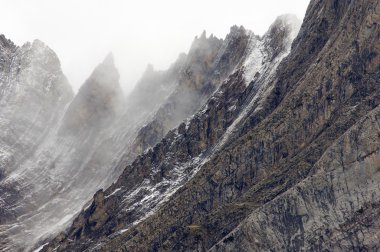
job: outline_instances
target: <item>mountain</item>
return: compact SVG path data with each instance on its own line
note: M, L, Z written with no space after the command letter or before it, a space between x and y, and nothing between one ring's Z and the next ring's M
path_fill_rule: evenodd
M55 102L59 102L60 98L41 94L37 97L28 93L24 95L31 101L25 105L33 111L33 103L48 110L47 116L55 116L49 120L35 117L28 127L32 128L41 124L46 127L43 137L40 141L36 141L29 147L34 149L28 154L19 147L15 145L15 151L24 153L24 159L16 165L0 182L0 196L2 200L0 229L1 233L1 250L14 250L24 248L33 245L36 241L57 230L61 230L70 219L75 208L85 203L88 198L98 186L103 186L104 178L96 177L97 173L85 166L87 160L93 153L93 147L101 137L100 133L105 130L103 124L111 121L110 117L116 108L116 103L121 102L121 91L118 81L118 73L113 64L112 56L108 56L103 63L97 67L75 97L70 96L71 102L67 99L64 107L52 111L47 109L54 109L54 103L43 102L48 98ZM30 76L38 76L49 80L56 70L65 79L61 71L54 69L60 67L52 64L42 51L40 57L34 54L29 56L32 62L44 62L34 69L19 67L20 71L28 71ZM14 102L13 113L26 113L21 110L24 104L22 99ZM64 89L68 83L59 83L53 82L54 88L48 87L54 92ZM12 92L18 92L17 81L10 80ZM41 42L36 42L38 46L53 55L52 51L47 49ZM36 79L34 92L42 84L41 79ZM28 79L18 79L21 86L28 84ZM33 137L37 137L40 132L33 131L29 133ZM108 170L99 170L99 175L106 175ZM57 224L57 217L62 220ZM15 125L20 124L16 120Z
M84 208L68 231L60 235L43 250L55 248L59 250L78 251L99 249L112 251L117 249L146 250L155 250L165 245L167 250L178 250L177 242L185 242L187 238L192 239L184 228L192 225L192 216L199 213L194 212L192 204L206 211L207 202L198 201L197 197L213 196L201 187L209 185L211 177L203 175L205 167L228 146L233 136L239 133L240 126L253 111L264 112L262 106L269 97L274 85L276 71L280 63L290 51L291 43L299 28L299 23L291 16L280 16L262 38L241 27L233 27L221 48L221 57L216 62L225 67L235 62L226 76L199 111L167 134L164 139L138 157L132 164L127 166L118 180L105 191L100 190L95 194L93 202ZM194 249L191 240L182 248ZM238 211L231 221L242 215ZM235 56L240 52L240 58L231 58L231 54ZM190 188L188 194L182 194L186 188ZM173 238L169 238L168 234L173 234ZM139 241L140 235L144 242ZM192 189L195 194L191 196ZM162 243L156 242L158 238Z
M91 204L77 216L71 227L45 246L42 251L179 251L255 251L284 250L296 251L311 250L319 251L332 250L342 251L378 250L378 224L380 191L378 187L379 175L379 128L380 32L380 1L325 0L311 2L300 30L290 48L293 23L291 17L280 17L263 37L251 36L245 60L229 75L197 113L166 135L164 139L125 168L118 180L106 190L98 190Z
M224 41L213 36L212 34L207 38L205 30L199 38L195 38L187 55L183 55L183 63L181 68L176 77L176 81L178 84L169 95L166 100L157 111L152 121L140 129L136 138L132 145L132 149L140 153L146 149L152 147L162 139L168 131L179 125L183 120L192 115L201 107L218 87L223 79L233 71L241 57L246 46L245 42L241 42L243 36L246 36L244 31L240 33L236 33L231 32ZM233 61L225 55L230 52L241 53ZM232 43L242 43L242 46L237 46ZM232 62L225 62L230 60Z
M167 71L156 71L149 65L133 92L124 99L119 86L119 74L114 64L112 54L108 55L104 61L98 65L74 97L70 97L61 111L56 111L51 124L46 124L47 129L42 140L33 146L33 152L27 154L0 183L2 203L0 228L1 250L30 250L38 243L64 229L98 188L107 188L137 156L160 141L168 131L196 112L202 106L221 84L220 80L229 75L242 60L248 43L249 32L242 28L233 27L225 40L218 39L212 35L207 37L205 33L195 38L188 54L181 54L176 62ZM42 65L41 69L49 73L49 65ZM38 104L40 100L33 97L28 97ZM18 110L19 103L13 109ZM233 54L239 57L229 57ZM36 74L34 68L31 74Z
M378 250L379 163L380 43L380 1L317 0L310 3L302 24L292 14L278 17L263 36L259 36L241 26L233 26L224 40L203 33L195 38L188 53L182 54L166 71L158 71L149 65L132 93L125 97L121 92L118 73L111 53L97 66L75 96L61 70L58 58L51 49L38 40L20 47L0 35L0 114L2 129L0 136L0 251L9 251L200 251L257 251L282 250L345 251Z

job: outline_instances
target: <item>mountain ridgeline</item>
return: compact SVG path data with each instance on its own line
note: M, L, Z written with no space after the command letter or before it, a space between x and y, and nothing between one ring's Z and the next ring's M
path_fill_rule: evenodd
M187 54L182 53L166 71L157 71L149 64L132 93L124 97L119 82L119 75L111 53L100 63L75 95L61 69L58 56L39 40L18 47L1 34L0 39L0 156L0 251L115 251L346 251L379 251L380 182L380 0L311 0L302 24L294 15L284 15L277 18L264 35L259 36L241 26L233 26L224 40L204 33L195 38Z

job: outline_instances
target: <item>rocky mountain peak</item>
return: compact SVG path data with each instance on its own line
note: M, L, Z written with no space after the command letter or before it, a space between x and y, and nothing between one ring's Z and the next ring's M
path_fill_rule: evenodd
M269 55L272 60L280 54L285 51L289 51L292 43L294 39L297 35L299 31L301 26L301 22L295 15L291 14L286 14L278 17L276 19L272 24L266 33L264 34L263 39L265 46L268 51Z
M278 17L277 18L274 22L269 29L269 33L273 33L271 34L274 35L277 33L285 32L287 36L286 35L286 39L285 43L286 43L290 44L294 39L297 35L299 31L302 24L302 22L296 15L292 14L285 14Z
M144 72L144 76L145 74L149 74L153 72L154 72L154 66L152 64L148 64Z
M207 37L205 29L200 36L196 36L192 44L189 53L190 58L192 54L192 53L196 53L200 51L201 50L206 50L214 48L220 46L223 40L221 39L219 39L213 35L211 35L208 37Z
M230 31L228 35L226 36L231 37L238 37L242 35L242 34L246 34L247 31L244 26L241 25L241 26L234 25L230 27Z
M205 40L207 38L206 34L206 30L204 30L201 35L200 38L201 40Z
M103 61L103 63L106 63L110 65L114 65L114 56L112 52L109 52Z
M119 83L119 73L114 64L114 60L111 52L95 69L90 76L81 87L69 107L64 119L64 123L61 132L67 129L72 129L77 130L80 128L90 126L101 126L103 120L104 121L118 113L123 99L123 93Z
M302 23L302 22L296 15L292 14L284 14L279 16L278 16L274 22L271 25L269 29L270 30L276 27L278 28L276 29L288 29L293 31L296 32L299 30Z
M54 51L48 46L43 42L41 40L35 39L32 43L28 42L25 43L22 47L23 51L27 51L32 54L34 54L29 57L33 60L36 61L40 60L41 61L45 60L46 61L40 63L44 63L49 64L55 63L53 64L56 65L60 67L60 61L58 57Z
M0 35L0 52L4 52L2 51L6 48L12 49L16 48L16 45L10 40L5 37L5 35L1 34Z
M118 89L120 88L119 84L119 80L120 76L118 71L114 63L114 57L112 53L109 53L103 61L102 63L98 65L90 76L89 78L83 86L85 89L85 86L90 85L100 85L104 87L106 89Z
M27 75L33 72L36 76L32 79L24 78L29 81L29 85L39 89L46 93L51 93L54 97L58 95L64 97L63 100L71 100L74 94L72 90L71 86L62 71L60 61L56 53L48 46L43 42L37 39L30 43L26 43L20 48L21 66L22 69L30 69L20 75Z
M13 42L7 39L2 35L0 39L1 54L0 71L2 71L0 79L0 85L3 89L3 95L6 96L12 92L17 92L11 96L18 96L27 95L29 89L47 94L45 98L65 103L71 100L73 96L73 92L71 87L61 68L60 60L54 51L40 40L34 40L33 43L28 42L20 47L15 45ZM12 71L12 67L16 69ZM19 89L15 87L19 85ZM4 82L5 79L9 80Z

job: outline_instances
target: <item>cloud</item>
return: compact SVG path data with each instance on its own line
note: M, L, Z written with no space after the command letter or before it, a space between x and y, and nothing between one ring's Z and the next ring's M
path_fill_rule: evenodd
M79 87L109 52L113 51L117 65L121 74L121 83L125 91L130 91L143 72L148 63L152 63L156 69L165 69L176 59L179 53L187 51L194 37L204 30L217 36L224 38L232 24L242 25L258 34L263 34L276 17L284 13L293 13L302 19L309 0L245 0L223 1L211 0L207 1L199 0L188 1L176 0L144 0L136 1L114 0L68 0L64 1L56 0L4 0L0 12L0 32L20 45L27 41L37 38L49 45L59 56L64 71L76 91Z

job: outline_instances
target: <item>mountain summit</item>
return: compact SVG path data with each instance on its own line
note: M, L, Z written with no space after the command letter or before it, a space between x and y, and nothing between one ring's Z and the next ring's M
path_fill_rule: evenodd
M70 132L75 132L86 129L88 127L101 127L102 122L106 121L113 116L119 111L123 98L122 91L119 82L119 74L114 64L113 54L109 53L102 63L97 66L90 76L81 87L74 99L71 103L65 115L62 127L61 132L69 131Z

